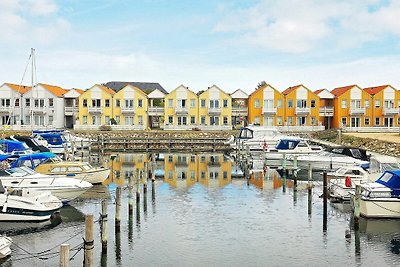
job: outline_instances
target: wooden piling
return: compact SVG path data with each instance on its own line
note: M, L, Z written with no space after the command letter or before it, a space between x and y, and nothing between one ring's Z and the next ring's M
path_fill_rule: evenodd
M136 181L136 203L140 203L140 180L141 172L138 168L137 170Z
M328 190L328 182L327 173L325 170L323 173L323 231L326 231L327 229L327 208Z
M360 210L361 192L361 185L356 185L354 200L354 208L353 206L354 214L353 213L354 220L354 227L355 229L359 229Z
M116 232L120 231L120 225L121 217L120 213L121 203L121 187L117 187L116 190L116 198L115 205L116 203L115 220L115 230Z
M148 162L146 162L144 163L143 182L143 193L145 197L147 194L147 187L148 171Z
M156 161L155 154L153 154L152 159L152 169L151 167L152 175L152 179L151 177L153 184L155 180Z
M131 174L129 177L129 187L128 185L129 191L129 204L128 204L129 206L128 211L129 209L128 213L130 217L131 216L133 215L133 185L134 187L133 182L133 178Z
M84 143L82 138L81 143L81 160L79 161L83 162L84 153L83 144ZM88 155L90 155L89 153Z
M62 267L69 267L70 257L70 245L68 244L61 244L60 249L60 259L59 266Z
M284 152L282 160L283 178L282 176L283 180L283 192L286 192L286 169L287 163L286 159L286 155Z
M310 216L312 213L312 168L311 164L308 164L308 184L307 189L308 187L308 215Z
M84 254L84 266L86 267L90 267L94 266L93 263L93 251L94 247L93 232L93 214L88 214L90 215L86 215L85 222L86 227L85 231L85 235Z
M101 226L101 231L102 249L102 254L106 254L107 252L107 200L103 199L102 202L102 210L101 219L102 217Z
M297 155L294 156L293 165L293 172L294 186L294 190L297 190L297 164L298 166L297 161Z

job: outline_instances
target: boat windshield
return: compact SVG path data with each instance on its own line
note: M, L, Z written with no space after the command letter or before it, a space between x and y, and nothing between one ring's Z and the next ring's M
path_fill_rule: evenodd
M92 169L92 166L88 163L86 164L84 164L83 167L84 170L88 170Z
M62 157L56 156L49 159L49 161L51 161L53 163L59 163L63 161L61 158Z
M18 168L14 168L6 170L6 172L8 172L10 176L15 176L20 177L29 175L34 174L36 172L26 167L16 167Z

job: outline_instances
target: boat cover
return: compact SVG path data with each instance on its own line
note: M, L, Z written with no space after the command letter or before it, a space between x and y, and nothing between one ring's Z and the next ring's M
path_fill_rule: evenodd
M26 143L18 141L3 139L0 140L0 145L3 152L8 153L10 153L14 151L22 151L29 150L29 148L26 144Z
M34 169L39 165L45 161L49 159L57 156L56 154L49 152L42 152L40 153L35 153L33 154L20 156L11 166L11 168L26 166L32 169Z
M385 186L391 189L392 191L392 196L399 197L400 195L400 170L387 170L389 171L385 171L376 181L376 182Z
M49 144L54 145L62 145L64 142L63 136L62 134L52 133L42 133L44 134L40 134Z
M284 138L286 139L281 139L277 145L276 144L276 149L284 150L293 149L297 146L300 141L299 139L288 139Z

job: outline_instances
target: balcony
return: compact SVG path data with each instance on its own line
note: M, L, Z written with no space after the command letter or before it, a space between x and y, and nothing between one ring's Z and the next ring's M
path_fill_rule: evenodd
M215 108L209 108L208 110L208 114L211 115L220 115L221 113L221 108L217 108L213 107Z
M134 107L121 107L121 112L124 114L135 114L136 110L136 108Z
M383 110L383 114L384 116L389 115L397 115L399 112L399 108L389 107L384 107Z
M262 113L265 114L275 114L277 113L277 109L274 107L263 107L262 109Z
M79 110L78 106L66 106L65 109L65 115L69 115L78 114Z
M175 110L175 114L178 115L187 115L188 113L188 108L186 107L176 107Z
M148 115L152 116L163 115L164 113L164 107L150 106L148 108Z
M100 107L88 107L88 112L91 113L102 113L102 108Z
M351 116L352 115L364 115L366 111L367 110L363 107L351 107L349 112Z
M9 106L0 106L0 113L11 113L11 112L13 108ZM19 108L18 106L17 108Z
M246 107L232 107L232 116L247 116L248 114L248 108Z
M296 107L295 114L298 115L306 115L310 114L310 108L306 107Z
M319 112L319 116L332 117L333 117L334 113L334 108L332 107L320 107Z
M31 112L34 114L45 114L47 113L47 109L49 108L45 107L31 107Z

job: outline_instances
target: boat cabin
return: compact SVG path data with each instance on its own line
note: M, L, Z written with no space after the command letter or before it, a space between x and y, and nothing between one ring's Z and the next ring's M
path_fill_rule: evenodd
M391 189L391 193L392 197L400 197L400 170L391 170L389 171L385 171L376 181L376 183L383 185L386 187Z

